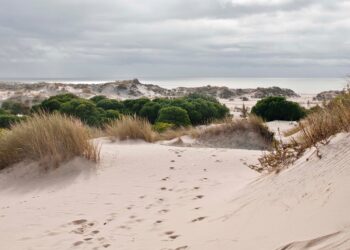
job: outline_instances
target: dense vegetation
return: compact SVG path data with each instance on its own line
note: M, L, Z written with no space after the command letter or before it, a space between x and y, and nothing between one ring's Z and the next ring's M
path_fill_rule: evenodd
M36 112L44 111L49 113L58 112L76 117L91 126L101 127L109 122L120 118L121 115L135 115L145 118L152 124L162 123L171 124L177 126L183 126L204 124L216 119L221 119L228 115L229 111L226 106L221 104L214 98L196 94L192 94L182 98L176 98L172 99L164 98L158 98L151 100L147 98L131 99L120 101L114 99L110 99L104 96L96 96L89 99L80 98L72 94L60 94L49 98L45 100L40 104L33 107L31 111Z
M258 101L256 105L252 109L252 113L261 117L267 121L279 120L292 121L296 121L306 116L306 110L297 103L291 101L287 101L285 97L268 97Z

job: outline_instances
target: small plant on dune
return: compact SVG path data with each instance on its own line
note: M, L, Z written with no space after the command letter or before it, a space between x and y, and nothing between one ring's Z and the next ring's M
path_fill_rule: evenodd
M155 133L152 129L152 127L148 120L135 116L123 116L118 120L116 120L107 125L106 129L106 133L112 141L116 141L117 139L121 140L134 139L139 139L143 140L147 142L154 142Z
M57 113L53 114L36 114L12 126L10 130L6 130L0 137L0 169L4 168L24 160L35 161L46 167L52 166L56 167L60 164L75 157L82 157L95 162L99 160L99 149L89 141L90 137L88 131L80 121Z
M159 133L162 133L166 131L171 129L175 129L175 124L171 123L162 122L158 122L156 123L152 126L153 130Z

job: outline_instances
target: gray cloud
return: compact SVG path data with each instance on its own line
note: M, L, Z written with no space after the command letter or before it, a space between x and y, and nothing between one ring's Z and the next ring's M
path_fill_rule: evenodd
M174 0L149 0L145 1L129 0L61 0L57 1L35 0L0 0L0 77L96 77L119 78L142 77L215 76L267 76L271 77L290 76L300 77L343 76L350 72L350 2L345 0Z

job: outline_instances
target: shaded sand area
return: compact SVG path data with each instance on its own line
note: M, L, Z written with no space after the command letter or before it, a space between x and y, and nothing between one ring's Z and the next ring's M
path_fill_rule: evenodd
M340 134L327 145L320 148L322 159L318 159L311 150L293 166L277 175L260 175L245 165L255 163L262 152L251 150L177 147L137 142L111 143L102 139L101 164L93 171L87 163L77 160L45 176L23 176L30 166L19 166L14 170L0 171L0 235L1 249L92 249L173 250L194 249L198 250L229 249L350 249L350 195L350 134Z

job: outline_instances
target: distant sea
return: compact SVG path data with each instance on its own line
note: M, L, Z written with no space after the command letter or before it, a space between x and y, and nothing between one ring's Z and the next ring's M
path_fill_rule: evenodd
M332 90L342 90L347 84L349 79L343 78L249 78L244 78L172 78L168 79L162 78L157 79L145 78L138 78L141 83L150 84L155 84L165 88L188 87L194 87L210 85L213 86L226 86L230 88L247 88L268 87L277 86L283 88L289 88L300 94L315 94L323 91ZM9 82L21 82L25 83L46 82L75 83L103 83L118 80L132 79L133 78L115 79L84 79L74 78L52 79L44 79L0 79L0 81Z

